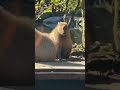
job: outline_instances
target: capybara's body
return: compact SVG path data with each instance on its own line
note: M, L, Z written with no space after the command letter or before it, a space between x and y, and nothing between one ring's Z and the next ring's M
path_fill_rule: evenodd
M68 28L64 28L68 25L67 24L66 22L59 22L57 26L53 29L51 33L43 33L39 31L40 32L36 31L35 35L36 33L36 38L37 40L38 36L41 36L40 44L38 46L35 50L36 57L36 61L53 61L57 58L59 59L64 58L68 58L71 50L72 48L72 42L71 38L70 33L67 29Z
M57 58L60 59L65 59L69 58L70 53L72 48L72 41L71 37L70 30L68 30L67 25L68 24L64 22L60 22L56 27L51 33L51 36L49 37L52 37L52 41L53 41L57 50Z
M35 60L38 61L54 61L56 57L56 49L53 43L49 38L49 34L45 33L41 33L41 31L38 36L37 35L36 36L36 40L37 38L38 37L39 41L38 40L39 44L40 45L36 45L35 52ZM40 37L41 39L42 40L39 39Z
M71 37L70 32L71 31L67 30L66 35L61 37L61 46L62 44L61 49L61 57L64 59L70 58L69 57L72 47L72 41Z

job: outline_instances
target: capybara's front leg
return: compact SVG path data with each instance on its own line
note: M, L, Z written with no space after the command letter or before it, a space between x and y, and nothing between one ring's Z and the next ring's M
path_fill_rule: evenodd
M61 54L61 50L62 49L58 50L57 54L57 58L60 62L62 59Z

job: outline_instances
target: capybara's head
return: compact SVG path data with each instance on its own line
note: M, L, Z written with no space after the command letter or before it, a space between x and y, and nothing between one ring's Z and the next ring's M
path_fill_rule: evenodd
M58 26L57 24L59 34L63 35L66 34L67 28L68 26L66 22L58 22Z

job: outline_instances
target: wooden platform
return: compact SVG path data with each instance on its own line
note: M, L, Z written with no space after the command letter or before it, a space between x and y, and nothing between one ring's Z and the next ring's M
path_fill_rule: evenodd
M85 78L85 61L74 61L76 62L72 61L63 61L61 62L42 62L38 63L40 62L35 63L35 79L38 80L43 80L48 79L46 80L51 79L71 79L69 80L73 79L77 80L81 79L79 80L84 80Z

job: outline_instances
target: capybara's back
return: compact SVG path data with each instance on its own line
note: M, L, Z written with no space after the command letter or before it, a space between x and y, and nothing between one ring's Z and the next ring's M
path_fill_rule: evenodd
M48 36L50 35L46 33L42 33L40 32L38 36L38 39L41 34L41 40L38 45L35 49L35 61L54 61L56 58L56 51L55 47L53 43L49 38ZM36 34L37 34L37 33L36 32Z

